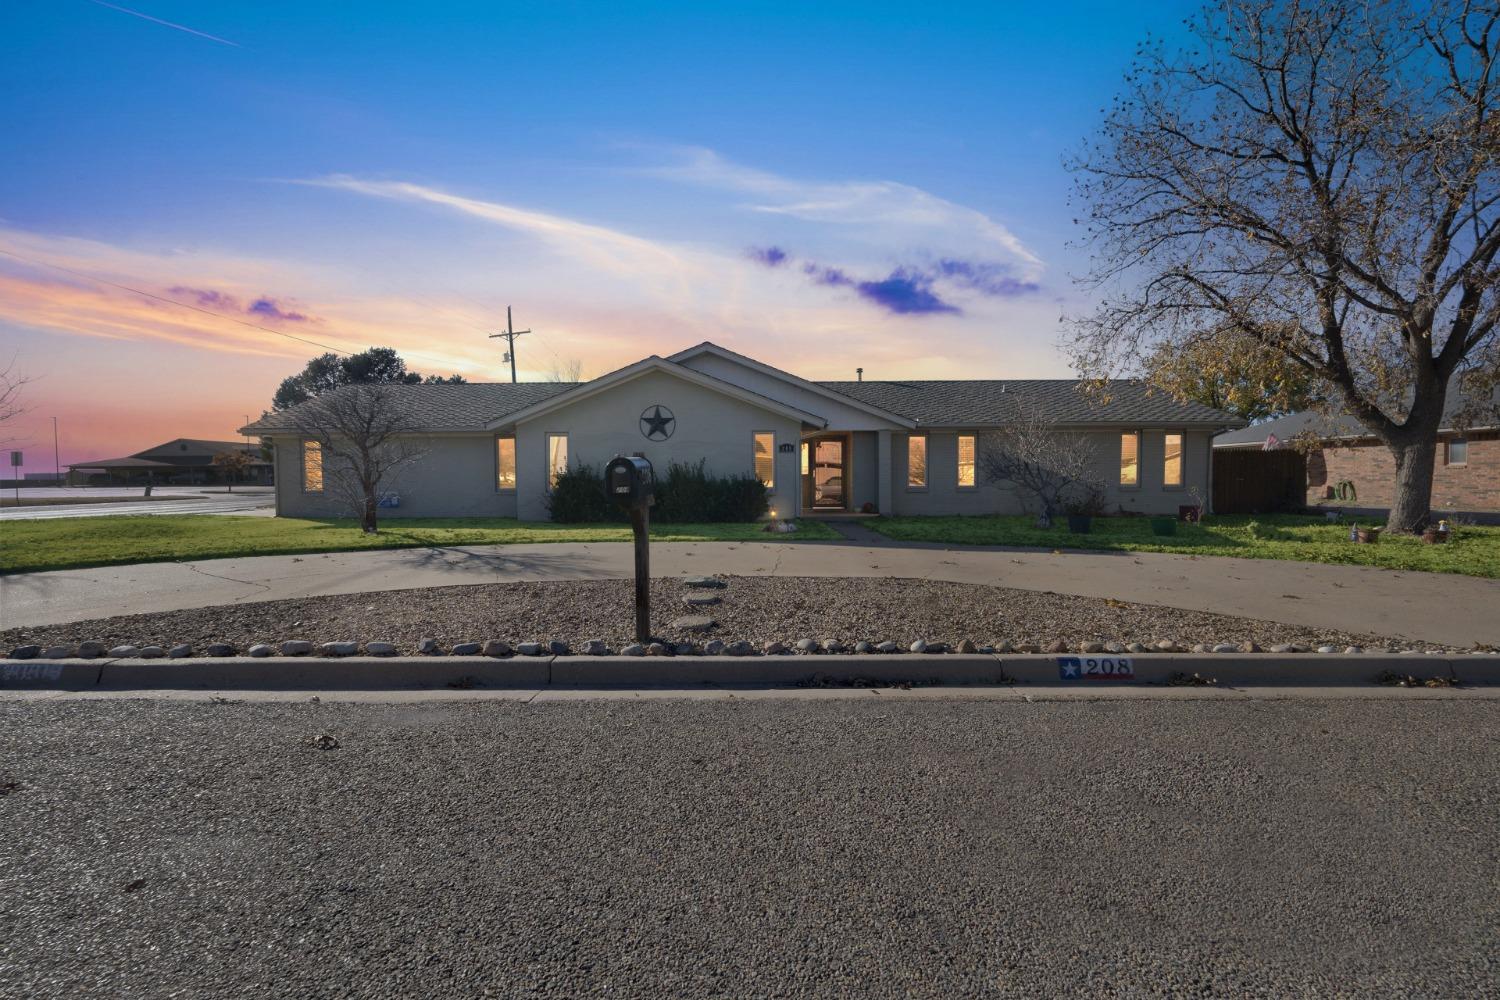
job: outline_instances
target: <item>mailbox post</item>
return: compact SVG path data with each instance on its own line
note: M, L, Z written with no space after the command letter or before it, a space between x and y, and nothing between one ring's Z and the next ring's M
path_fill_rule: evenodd
M634 535L636 638L642 644L651 642L650 610L649 533L649 509L654 503L654 470L649 461L641 456L617 456L606 465L605 487L609 497L628 511Z

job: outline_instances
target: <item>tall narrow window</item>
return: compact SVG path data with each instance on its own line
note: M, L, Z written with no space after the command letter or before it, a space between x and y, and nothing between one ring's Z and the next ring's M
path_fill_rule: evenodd
M497 454L496 452L497 489L504 491L516 489L517 483L516 452L516 440L512 437L496 438Z
M1463 438L1454 438L1447 441L1447 464L1451 466L1467 466L1467 453L1468 441Z
M775 437L773 432L755 432L753 438L753 456L755 475L768 490L774 488L775 482L774 468L775 464Z
M1165 486L1183 486L1183 435L1179 433L1165 433L1164 438L1164 451L1163 482Z
M320 442L314 441L304 441L302 459L304 492L313 493L321 493L324 489L323 466L323 459Z
M1139 432L1127 432L1121 435L1120 456L1120 468L1119 481L1121 486L1137 486L1139 482Z
M567 471L569 463L568 448L568 438L566 434L547 434L546 438L548 465L548 490L555 488L559 477Z
M957 486L961 488L971 488L976 486L976 438L971 435L959 435L957 439Z
M908 438L908 488L925 488L928 482L927 469L927 438L923 435L913 435Z
M811 446L809 442L803 441L801 445L801 475L808 476L810 469L810 458Z

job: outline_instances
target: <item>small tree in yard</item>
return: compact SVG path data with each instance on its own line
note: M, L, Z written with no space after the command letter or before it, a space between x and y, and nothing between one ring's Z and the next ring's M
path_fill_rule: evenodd
M403 469L426 454L418 438L413 436L416 426L409 411L407 396L399 386L376 384L349 385L313 398L294 410L292 423L300 436L319 445L323 489L333 495L359 519L363 532L375 534L381 489L394 483Z
M1491 0L1218 0L1189 22L1192 44L1178 51L1151 39L1142 45L1098 136L1073 163L1093 254L1088 286L1100 294L1098 309L1074 327L1076 363L1088 375L1134 371L1150 378L1192 348L1191 364L1209 377L1241 378L1245 339L1305 372L1317 394L1357 418L1394 455L1396 481L1388 529L1418 531L1429 519L1438 430L1451 388L1462 383L1472 404L1486 404L1500 371L1500 9Z
M228 485L228 491L232 492L233 483L238 478L242 477L249 469L253 460L251 455L245 451L237 449L216 453L212 459L212 465L221 470Z
M1104 484L1098 473L1094 444L1086 434L1061 429L1044 414L1040 407L1025 402L1015 404L1015 414L1002 430L983 439L979 456L979 470L985 481L998 486L1009 486L1030 497L1037 509L1037 526L1050 529L1056 516L1071 504L1092 500L1102 494Z

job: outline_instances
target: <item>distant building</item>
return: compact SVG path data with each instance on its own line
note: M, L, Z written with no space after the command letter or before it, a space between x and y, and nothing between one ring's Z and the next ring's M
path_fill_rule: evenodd
M210 485L230 482L226 470L213 464L214 455L226 452L243 452L251 456L251 464L232 480L234 485L273 485L273 464L262 455L258 445L248 445L241 441L216 441L193 439L175 439L125 457L78 462L68 465L68 481L75 485L143 485L149 482L158 485Z

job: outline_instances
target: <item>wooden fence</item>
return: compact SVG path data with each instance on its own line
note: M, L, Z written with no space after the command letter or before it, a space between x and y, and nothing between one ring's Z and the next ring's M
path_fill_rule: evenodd
M1221 514L1239 514L1300 511L1306 506L1307 472L1305 455L1297 451L1286 449L1270 451L1231 449L1213 449L1212 511Z

